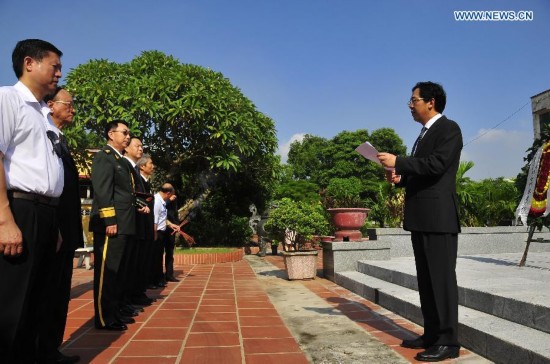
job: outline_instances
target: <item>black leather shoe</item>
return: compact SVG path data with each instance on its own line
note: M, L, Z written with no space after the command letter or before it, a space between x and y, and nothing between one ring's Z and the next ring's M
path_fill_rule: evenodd
M80 362L80 356L76 355L72 355L72 356L65 355L59 352L58 351L58 355L56 358L55 363L62 364L70 364L77 363L79 360Z
M146 288L151 289L158 289L159 287L157 285L151 284Z
M123 308L119 310L119 314L123 315L124 316L131 317L135 317L139 315L139 312L132 310L128 308Z
M145 311L144 310L140 305L132 303L133 304L130 304L126 305L126 307L138 313L138 314Z
M159 281L161 282L157 283L157 286L160 287L167 287L167 283L164 281Z
M56 350L55 352L48 356L37 359L37 364L71 364L76 363L80 360L80 356L76 355L70 356L65 355L60 352Z
M124 331L128 329L127 325L124 324L119 322L112 322L114 323L109 323L104 326L100 326L96 325L96 329L114 331Z
M132 317L121 315L120 314L117 318L120 323L125 324L131 324L135 323L135 319L132 318Z
M166 281L171 282L179 282L180 280L172 276L168 276L170 277L166 277Z
M457 358L459 355L459 347L453 346L445 346L435 345L431 346L426 350L417 354L415 357L416 360L426 362L436 362L451 358Z
M154 301L148 298L137 298L133 300L132 301L132 305L135 306L137 305L139 308L139 306L150 306L153 302ZM141 307L140 307L142 311L144 309Z
M414 349L420 349L427 348L432 344L426 343L426 342L422 336L420 336L416 338L411 340L403 340L401 344L402 347Z

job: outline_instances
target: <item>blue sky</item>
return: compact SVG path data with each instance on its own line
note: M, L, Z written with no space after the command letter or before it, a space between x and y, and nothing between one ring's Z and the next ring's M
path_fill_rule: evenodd
M123 0L57 0L53 2L0 0L0 85L10 85L16 82L11 66L11 53L16 41L27 38L40 38L50 41L63 51L64 73L91 59L108 59L115 62L127 62L145 50L158 50L176 57L183 63L197 64L221 72L265 113L275 121L281 154L285 154L289 141L297 139L307 133L329 138L344 130L394 128L410 149L421 127L411 119L406 103L416 81L427 80L439 82L446 88L448 99L445 115L461 124L465 144L461 159L474 161L475 165L468 176L474 179L516 176L524 163L525 151L532 143L533 136L530 97L550 88L550 0L416 0L167 0L163 1ZM534 20L522 22L460 22L454 20L453 10L525 10L533 12Z

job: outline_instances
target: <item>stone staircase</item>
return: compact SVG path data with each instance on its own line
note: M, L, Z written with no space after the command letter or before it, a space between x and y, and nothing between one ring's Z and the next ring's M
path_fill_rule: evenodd
M463 346L497 363L550 363L550 253L546 252L530 253L526 267L516 267L521 254L514 253L498 254L460 255L457 261L457 274L459 289L459 340ZM334 282L418 324L422 324L414 261L413 257L397 257L390 260L364 260L357 262L357 271L343 271L334 273Z

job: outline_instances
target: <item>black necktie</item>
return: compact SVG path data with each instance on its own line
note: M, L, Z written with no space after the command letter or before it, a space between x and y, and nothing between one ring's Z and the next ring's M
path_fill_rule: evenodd
M426 132L428 129L425 127L424 126L421 130L421 131L413 146L412 150L412 154L410 155L414 156L417 148L418 144L423 137Z

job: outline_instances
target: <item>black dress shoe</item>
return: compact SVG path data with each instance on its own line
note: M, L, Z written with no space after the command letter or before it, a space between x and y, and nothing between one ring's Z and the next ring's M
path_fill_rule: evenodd
M127 325L124 324L119 322L112 322L114 323L109 323L104 326L102 326L96 325L96 329L114 331L124 331L128 329Z
M422 336L420 336L416 338L411 340L403 340L401 344L401 346L406 348L417 349L427 348L432 345L430 344L432 343L427 343Z
M132 301L132 305L135 306L150 306L153 302L154 301L148 298L137 298L133 300ZM142 307L138 307L141 308L142 311L143 309Z
M143 306L142 308L141 305L136 304L132 303L125 306L126 307L138 313L144 312Z
M159 281L161 282L157 283L157 286L160 287L167 287L167 283L164 281Z
M124 316L131 317L135 317L139 315L139 313L138 311L127 308L123 308L119 310L119 314L120 314Z
M156 289L160 288L158 286L154 284L149 284L147 288L150 289Z
M65 355L60 352L58 352L58 354L56 358L55 363L62 364L70 364L77 363L79 360L80 362L80 356L76 355L72 355L72 356Z
M125 324L131 324L135 323L135 319L132 318L132 317L121 315L120 314L117 318L120 323Z
M459 347L455 346L447 346L435 345L431 346L426 350L417 354L415 357L416 360L426 362L436 362L451 358L457 358L459 355Z
M170 277L166 277L166 281L171 282L179 282L180 280L172 276L168 276Z
M37 364L71 364L76 363L80 360L80 356L76 355L70 356L65 355L60 352L56 350L55 352L50 355L37 359Z

